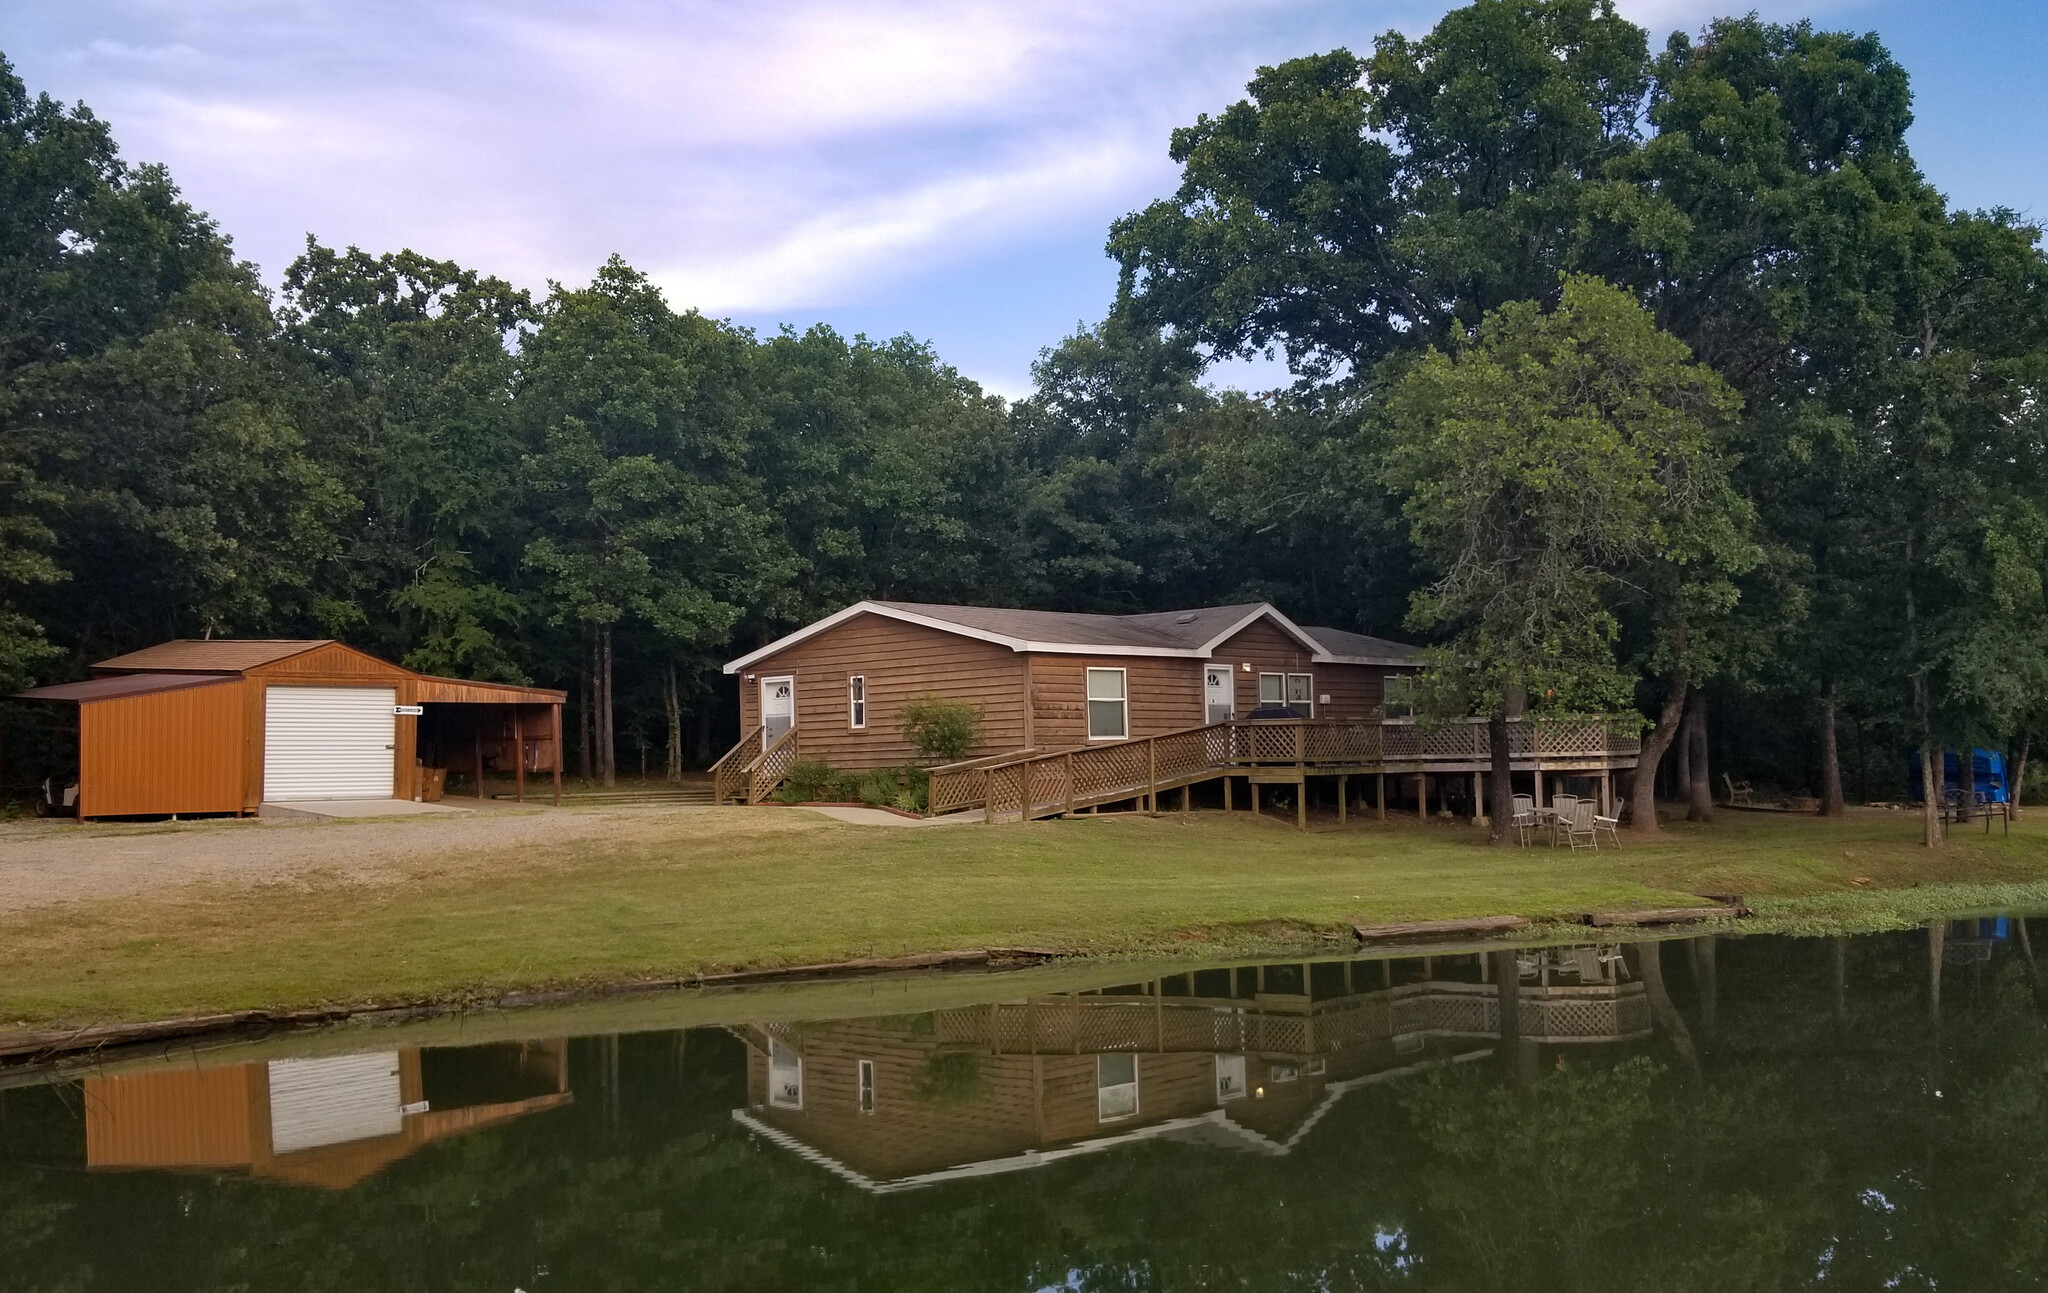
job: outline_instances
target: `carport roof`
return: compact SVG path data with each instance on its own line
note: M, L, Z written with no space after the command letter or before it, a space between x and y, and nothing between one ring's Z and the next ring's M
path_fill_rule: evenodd
M218 674L132 673L36 688L15 694L13 698L81 703L209 686L234 681L232 676Z

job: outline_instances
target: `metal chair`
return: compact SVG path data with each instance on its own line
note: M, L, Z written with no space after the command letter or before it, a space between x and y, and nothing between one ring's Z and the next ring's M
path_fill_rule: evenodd
M1566 829L1580 800L1575 795L1559 794L1553 797L1552 814L1550 819L1553 848L1557 841L1559 833Z
M1596 813L1596 806L1591 800L1575 800L1571 805L1569 817L1559 814L1557 828L1575 851L1580 847L1597 848L1594 822Z
M1519 843L1523 846L1527 846L1531 836L1539 828L1540 824L1532 796L1517 794L1512 796L1512 810L1511 825L1517 832Z
M1618 850L1621 848L1618 831L1620 815L1608 816L1597 815L1597 810L1593 820L1596 848L1599 835L1604 832Z

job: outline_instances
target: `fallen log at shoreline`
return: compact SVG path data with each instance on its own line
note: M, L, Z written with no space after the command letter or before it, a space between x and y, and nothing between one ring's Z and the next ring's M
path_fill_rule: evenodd
M1524 918L1513 916L1491 916L1455 920L1423 921L1372 925L1353 924L1353 934L1359 942L1382 942L1464 935L1485 935L1509 932L1527 927L1531 922Z
M1654 909L1585 914L1582 918L1584 924L1595 927L1629 927L1689 923L1725 919L1738 919L1752 914L1747 907L1733 904L1698 907Z

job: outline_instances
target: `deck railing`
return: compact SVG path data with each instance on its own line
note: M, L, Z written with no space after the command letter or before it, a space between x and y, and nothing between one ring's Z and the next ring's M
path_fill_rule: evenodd
M724 803L730 800L745 801L750 783L751 773L764 749L763 735L766 727L758 725L712 765L710 770L714 784L714 803Z
M793 725L766 746L750 771L748 790L748 804L758 804L776 789L797 760L799 751L797 726Z
M1428 770L1428 764L1485 764L1492 758L1487 719L1424 726L1411 719L1386 720L1231 720L1149 737L1045 753L1021 751L946 765L930 770L929 812L935 814L981 807L990 821L1016 816L1027 819L1121 798L1135 798L1237 770L1269 770L1281 767ZM1640 752L1640 736L1610 721L1596 718L1540 723L1509 721L1509 758L1519 764L1632 757Z

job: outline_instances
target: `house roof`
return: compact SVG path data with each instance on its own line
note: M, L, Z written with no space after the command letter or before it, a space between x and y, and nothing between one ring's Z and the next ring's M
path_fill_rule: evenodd
M209 674L153 673L130 673L35 688L15 694L14 698L81 703L209 686L231 681L229 677Z
M887 601L860 601L728 663L723 670L730 675L862 614L874 614L998 644L1019 652L1113 655L1143 655L1207 659L1225 641L1256 620L1266 619L1300 644L1315 660L1352 663L1396 663L1413 654L1415 648L1355 634L1341 634L1346 647L1334 649L1318 636L1331 630L1304 630L1270 604L1261 602L1129 615L1116 615ZM1370 643L1387 649L1371 651L1356 649Z
M335 643L330 639L177 639L96 663L94 669L112 671L160 671L217 673L238 673Z
M1323 645L1328 656L1336 662L1374 664L1411 662L1420 650L1415 646L1386 639L1328 627L1309 627L1303 630Z

